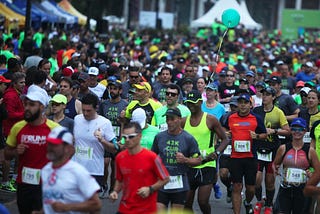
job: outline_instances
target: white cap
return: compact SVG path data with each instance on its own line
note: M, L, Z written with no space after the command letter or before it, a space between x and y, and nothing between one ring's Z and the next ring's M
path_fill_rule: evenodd
M74 52L72 55L72 58L79 57L82 55L78 52Z
M300 93L302 91L306 93L307 95L309 93L311 89L308 87L304 87L300 89Z
M209 67L208 66L204 66L203 65L202 70L210 71Z
M89 75L93 75L98 76L99 74L99 69L96 67L91 67L88 69L88 73Z
M146 123L146 114L145 110L141 108L139 108L135 109L132 113L132 115L131 122L135 122L139 123L142 129L145 127Z
M32 101L37 101L41 103L42 105L47 106L49 100L47 92L43 89L34 87L29 90L28 91L28 92L25 97Z
M70 131L66 128L61 126L56 126L58 127L53 128L49 134L47 138L47 142L54 144L62 144L64 142L73 145L73 136Z
M281 60L280 60L276 62L277 65L281 65L285 63Z
M307 61L305 65L308 67L313 67L313 63L309 61L308 62Z
M267 67L271 67L270 66L268 62L263 62L262 64L262 68L263 66Z

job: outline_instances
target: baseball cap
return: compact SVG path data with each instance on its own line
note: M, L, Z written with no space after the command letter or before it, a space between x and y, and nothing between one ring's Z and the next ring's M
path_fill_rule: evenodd
M78 57L80 57L82 55L78 52L74 52L71 57L73 58Z
M33 87L32 90L28 89L28 93L24 96L27 98L32 101L37 101L41 103L42 105L47 106L48 102L48 95L45 90L41 88L37 89L36 87Z
M115 85L116 87L120 87L121 85L121 81L116 78L116 76L111 76L109 77L108 77L107 81L109 86L110 85Z
M270 67L269 63L267 62L263 62L262 65L262 67Z
M4 76L0 76L0 83L10 83L11 81L12 80L6 79Z
M237 98L237 102L238 101L242 99L248 101L246 102L250 102L250 100L251 98L249 94L242 94Z
M245 78L240 78L239 80L240 84L241 82L245 82L247 85L249 83L247 79Z
M141 108L139 108L135 109L132 113L132 115L131 122L135 122L139 123L139 124L143 130L144 126L145 128L146 122L146 114L145 110Z
M89 79L89 74L88 74L84 72L80 72L79 77L78 75L78 80L81 80L85 81Z
M281 81L281 78L277 76L272 76L269 81L272 82L279 83L280 85Z
M226 71L225 70L221 70L221 73L220 71L219 76L226 76Z
M109 67L107 64L103 63L104 64L99 65L99 70L104 73L106 73Z
M193 79L188 77L186 79L185 77L182 81L182 85L183 85L188 82L193 83Z
M237 58L239 60L243 60L245 58L241 55L238 55Z
M302 118L298 117L299 118L294 118L291 123L291 127L294 126L299 126L305 128L307 127L306 121Z
M74 74L74 69L70 66L66 66L68 67L63 68L62 72L63 76L68 77L72 76L73 72Z
M237 102L238 96L233 96L233 98L232 96L229 104L231 105L238 106L238 100Z
M60 103L67 104L67 97L61 94L58 94L54 95L50 101L51 102Z
M248 76L254 77L255 75L256 74L252 71L248 71L248 73L247 71L245 75Z
M88 74L90 75L94 75L95 76L99 75L99 69L96 67L90 67L88 70Z
M296 84L296 87L304 87L305 83L304 82L300 80L300 82L299 80Z
M311 81L307 81L309 82L306 82L304 86L312 88L316 86L317 85L313 82Z
M58 127L53 128L49 134L46 140L49 143L57 145L61 144L65 143L64 142L68 144L73 145L73 136L70 131L66 128L61 126L56 126Z
M207 89L208 88L212 90L217 91L218 89L217 85L214 83L212 82L208 84L205 88Z
M274 89L271 87L267 87L265 88L260 91L261 93L266 92L269 94L272 94L270 95L275 96L276 92L275 89Z
M180 63L185 63L186 62L185 58L181 57L180 58L179 57L177 61Z
M259 86L263 88L267 87L266 86L266 84L262 81L258 81L255 86L258 87Z
M149 83L147 82L141 82L137 84L134 84L134 87L138 89L142 89L148 91L146 92L151 92L151 87Z
M313 63L309 61L308 62L307 61L305 65L310 68L313 67Z
M193 90L191 91L187 94L185 102L189 102L196 103L201 100L202 102L202 96L200 92L196 90Z
M278 65L283 65L285 63L281 60L279 60L275 63Z
M181 117L181 113L179 109L177 108L169 108L163 116L168 116L166 115L175 116Z
M307 94L310 92L311 88L307 87L303 87L302 89L301 87L300 93L303 92Z
M210 71L210 70L209 66L204 66L203 65L202 70L206 71Z

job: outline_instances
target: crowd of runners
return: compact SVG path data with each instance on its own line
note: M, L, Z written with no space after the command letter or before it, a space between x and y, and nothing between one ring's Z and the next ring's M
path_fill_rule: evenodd
M319 110L320 88L320 34L308 33L294 41L282 41L280 31L272 32L249 30L240 27L229 31L222 41L222 31L207 29L196 33L180 34L168 31L138 31L112 32L103 36L84 30L65 31L61 29L5 33L0 33L0 136L1 186L2 191L16 192L19 213L54 213L58 212L75 213L84 212L99 213L103 197L115 201L121 196L118 213L155 213L171 209L181 213L192 213L195 197L202 213L209 214L215 211L208 201L212 193L217 200L222 198L222 187L227 190L226 200L235 213L240 214L242 204L247 213L295 213L320 213L320 190L317 186L320 180L320 114ZM218 178L223 185L219 187Z

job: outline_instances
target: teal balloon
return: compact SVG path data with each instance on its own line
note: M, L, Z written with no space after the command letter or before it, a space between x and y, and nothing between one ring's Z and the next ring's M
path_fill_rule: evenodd
M229 28L233 28L239 24L240 19L240 15L237 10L233 9L228 9L224 11L222 15L222 21L225 26Z

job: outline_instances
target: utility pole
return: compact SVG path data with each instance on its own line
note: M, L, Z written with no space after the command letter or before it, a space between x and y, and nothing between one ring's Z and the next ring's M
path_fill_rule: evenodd
M31 0L27 0L26 9L26 13L25 17L26 15L25 24L25 29L24 31L26 36L28 34L26 33L30 30L31 26Z

